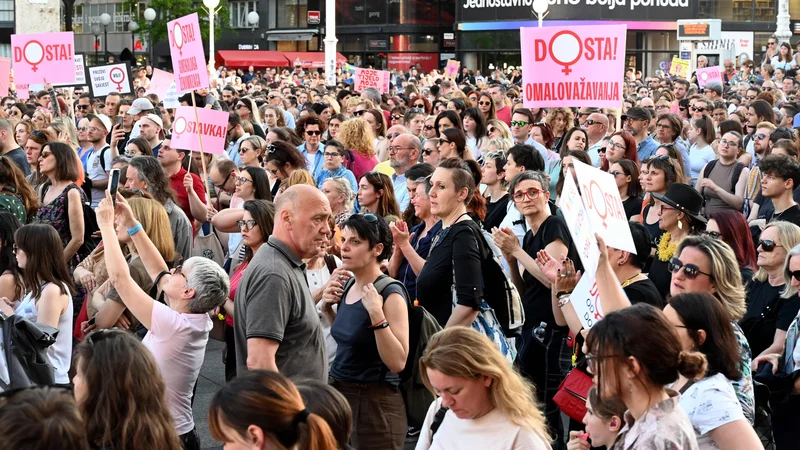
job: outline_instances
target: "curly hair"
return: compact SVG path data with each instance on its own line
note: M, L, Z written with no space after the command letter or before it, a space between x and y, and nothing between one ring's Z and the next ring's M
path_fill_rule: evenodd
M360 154L368 158L374 157L376 153L375 148L375 136L370 126L364 119L358 118L354 118L348 120L341 124L339 132L337 136L338 140L347 148Z
M305 129L307 125L317 125L320 131L324 133L327 127L316 115L310 115L300 119L296 121L295 133L302 138L305 133Z
M786 155L775 154L766 156L759 162L758 166L762 175L772 175L780 178L784 180L793 180L793 188L799 187L800 179L800 164L797 160Z
M545 122L555 131L555 127L554 124L558 114L563 114L565 118L565 123L563 133L565 134L572 126L574 122L574 115L573 111L569 108L551 108L548 112L545 118Z

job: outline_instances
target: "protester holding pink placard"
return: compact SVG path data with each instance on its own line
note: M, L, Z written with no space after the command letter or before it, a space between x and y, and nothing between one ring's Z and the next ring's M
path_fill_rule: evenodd
M171 73L157 69L153 69L152 77L148 89L147 87L147 92L156 94L160 98L164 98L165 95L170 86L175 80L175 76Z
M184 93L209 86L208 74L197 13L194 13L169 22L168 27L170 50L178 93Z
M699 87L705 87L706 84L714 82L722 82L720 68L718 65L713 67L697 68L696 73Z
M204 108L197 109L197 115L199 121L195 120L195 113L192 107L182 106L176 109L175 117L172 130L173 135L172 142L173 147L195 151L201 151L198 139L198 134L203 144L202 152L220 155L224 152L229 113L211 110Z
M75 81L75 73L74 62L75 56L73 32L60 32L58 33L26 34L15 34L11 36L14 69L17 82L38 84L49 83L70 83Z
M391 75L390 72L377 70L356 68L354 76L354 89L359 92L370 87L376 88L381 93L388 93L389 91Z

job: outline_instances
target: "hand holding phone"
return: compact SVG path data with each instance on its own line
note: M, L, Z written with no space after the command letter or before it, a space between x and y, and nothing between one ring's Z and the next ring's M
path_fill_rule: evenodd
M114 206L116 206L116 197L119 185L120 173L119 169L112 169L110 172L109 191L111 195Z

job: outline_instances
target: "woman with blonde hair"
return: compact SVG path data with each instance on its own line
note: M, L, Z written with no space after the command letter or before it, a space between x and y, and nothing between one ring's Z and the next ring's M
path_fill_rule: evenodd
M435 395L439 396L430 407L420 434L416 449L445 448L435 442L445 442L455 448L491 448L497 450L508 450L522 448L536 450L550 450L550 439L544 417L536 402L533 385L521 377L511 366L493 343L474 329L465 327L452 327L436 333L431 339L420 362L421 376L427 388ZM432 430L435 421L439 425Z
M238 152L241 159L243 167L254 167L261 168L262 166L264 153L267 145L265 140L261 137L256 135L252 135L245 138L240 144Z
M129 198L128 203L135 218L141 223L143 230L147 235L164 260L172 263L176 257L174 242L168 216L163 206L155 200L143 198ZM97 289L92 296L90 309L99 311L95 317L97 327L101 329L114 327L125 313L124 324L136 324L115 288L111 287L105 296L102 289ZM143 291L150 292L153 284L132 240L126 231L121 227L117 235L120 242L126 245L128 252L126 261L131 271L132 277Z
M487 135L490 139L494 139L499 138L508 140L513 141L513 140L509 126L501 120L497 119L490 119L487 123Z
M488 141L486 145L486 154L496 151L501 151L505 154L514 145L512 140L503 138L493 138Z
M38 108L34 113L32 117L32 122L36 130L45 130L49 124L53 122L52 114L47 110L42 108Z
M58 116L49 126L50 130L49 131L55 135L57 140L67 144L77 150L79 145L77 131L74 121L69 116Z
M334 220L337 227L341 227L342 223L352 214L355 196L348 180L342 177L333 177L325 180L321 187L323 194L328 198Z
M296 386L286 377L276 372L257 370L252 370L236 377L223 387L214 395L209 408L209 428L213 438L226 444L230 443L237 444L242 448L286 450L292 449L315 450L337 450L337 444L330 427L321 417L308 411Z
M311 173L304 169L296 170L289 176L286 187L290 187L294 185L301 184L317 187L315 182Z
M569 129L572 128L574 121L574 114L570 108L553 108L548 111L545 121L551 128L554 139L551 149L555 152L559 152L563 142L563 139Z
M361 178L364 174L372 170L379 162L376 156L375 137L371 128L365 119L355 118L346 121L341 125L338 136L338 140L348 149L352 151L353 160L349 165L345 163L346 168L352 171L357 180Z

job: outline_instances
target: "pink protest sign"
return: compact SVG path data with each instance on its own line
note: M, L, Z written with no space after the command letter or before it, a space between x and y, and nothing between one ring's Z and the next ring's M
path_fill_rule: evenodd
M524 106L529 107L620 107L622 100L626 38L626 25L599 25L588 26L521 28Z
M218 155L223 153L225 149L229 113L222 111L216 111L204 108L196 109L199 121L196 121L193 107L187 106L181 106L175 109L175 118L173 122L171 147L196 151L201 151L198 140L198 134L203 143L203 152Z
M448 77L454 78L458 76L458 72L460 67L460 62L455 60L448 60L446 66L444 70L444 75Z
M148 93L155 93L160 99L164 98L166 93L170 86L175 80L174 74L158 69L153 69L152 77L150 83Z
M715 67L697 68L696 73L699 87L704 87L707 83L717 82L722 83L722 80L719 66L713 66Z
M170 50L178 93L184 93L209 86L208 73L204 53L197 12L169 22L167 26L169 37Z
M11 41L16 82L33 84L52 83L73 83L75 79L75 61L74 36L72 32L57 32L55 33L29 34L17 34L11 35Z
M31 98L30 97L30 93L27 84L16 84L16 97L19 99L23 99L23 100Z
M356 92L360 92L367 88L372 87L377 89L381 93L388 93L390 86L390 72L377 70L356 68L354 76L354 88Z
M0 97L4 97L8 95L9 90L10 78L10 72L11 60L8 58L0 58Z

